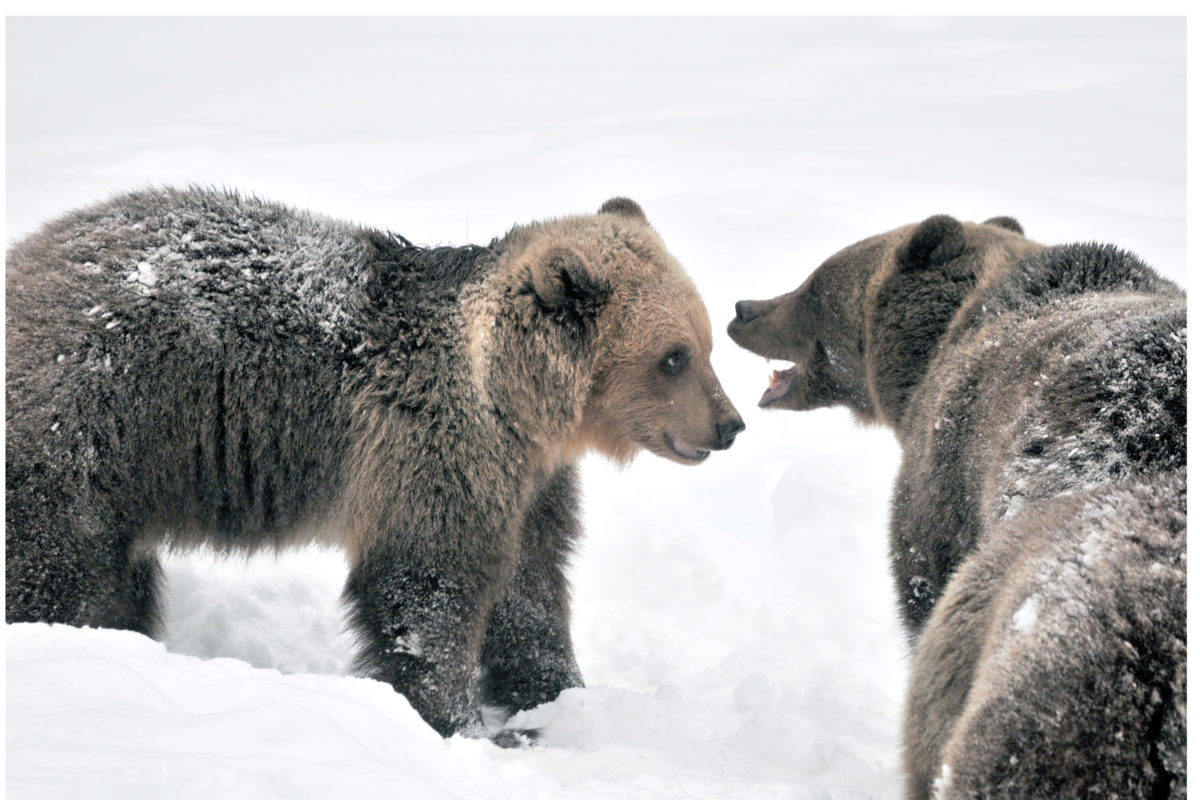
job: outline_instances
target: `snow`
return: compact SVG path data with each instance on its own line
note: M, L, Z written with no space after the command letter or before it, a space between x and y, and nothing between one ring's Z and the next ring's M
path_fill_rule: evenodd
M1013 615L1011 619L1011 626L1017 633L1026 634L1031 632L1037 624L1039 616L1040 598L1036 595L1031 595L1022 604Z
M586 537L573 563L573 636L586 687L513 721L544 729L544 747L504 751L485 741L439 739L387 685L347 676L352 650L336 604L346 560L327 548L233 560L208 553L169 553L165 643L122 632L11 624L6 634L7 788L10 797L177 797L900 798L898 750L907 656L886 563L887 498L900 455L890 432L857 427L846 410L765 413L756 408L767 368L722 335L736 300L766 298L796 287L823 258L855 240L940 212L974 220L1012 214L1037 241L1112 240L1179 282L1185 281L1184 23L1181 18L775 19L430 19L12 18L7 21L7 240L12 241L63 210L148 183L225 185L354 222L391 228L420 244L485 242L517 222L592 210L614 194L636 198L702 292L715 325L714 367L749 426L732 449L690 469L644 456L622 473L592 456L583 462ZM131 277L150 290L157 274L150 263Z
M137 269L131 272L126 275L126 280L132 282L137 282L147 288L152 287L157 283L157 275L152 265L148 262L143 261L137 264Z
M934 800L945 800L953 789L953 771L949 764L942 764L939 776L933 780L933 796Z

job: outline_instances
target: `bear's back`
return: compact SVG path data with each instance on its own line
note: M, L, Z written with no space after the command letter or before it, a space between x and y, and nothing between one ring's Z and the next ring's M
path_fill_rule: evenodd
M896 484L892 519L894 568L912 630L919 629L954 569L994 526L1034 502L1147 472L1172 470L1186 465L1186 297L1175 286L1149 273L1114 269L1112 282L1085 274L1096 261L1077 261L1084 251L1070 250L1073 278L1029 282L1028 264L1020 263L970 298L941 342L898 427L905 457ZM1035 256L1033 275L1046 275L1040 266L1061 266L1060 261ZM1109 252L1099 246L1087 246L1101 260Z
M971 320L948 337L906 415L903 432L911 458L945 485L943 499L960 506L983 526L1016 514L1027 503L1148 471L1171 470L1186 465L1186 297L1173 285L1150 274L1131 277L1126 273L1110 287L1053 282L1053 289L993 286L980 293Z
M1085 489L1138 474L1179 469L1186 465L1186 301L1181 295L1096 292L1049 303L1025 321L1002 315L981 331L983 346L992 348L994 378L979 397L989 405L1012 408L1011 427L980 431L995 455L983 509L985 520L1014 516L1026 502Z
M169 522L179 536L190 527L221 530L237 545L244 532L289 529L337 490L340 444L345 435L344 388L360 347L366 244L356 227L220 191L163 189L128 194L59 218L9 251L7 310L7 418L10 501L19 504L50 475L65 476L83 496L98 490L124 508L138 510L134 528Z
M106 330L137 328L143 313L172 314L197 337L218 338L252 329L264 334L278 331L331 339L345 337L347 324L366 278L363 262L366 246L354 226L230 192L192 188L147 190L125 194L59 218L11 248L8 259L8 308L10 348L19 358L29 346L36 347L39 333L64 337L94 327L93 322L102 318Z

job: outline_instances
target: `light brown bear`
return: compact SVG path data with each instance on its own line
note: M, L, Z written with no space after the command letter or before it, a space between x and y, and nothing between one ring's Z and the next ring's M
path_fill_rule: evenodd
M904 451L892 502L891 557L899 604L915 644L904 730L908 798L1184 797L1186 790L1186 408L1186 301L1183 292L1127 252L1097 243L1046 247L1026 239L1017 221L1002 216L978 225L938 216L852 245L828 259L794 292L763 302L741 301L727 331L737 343L759 354L797 362L774 376L759 405L800 410L842 403L863 421L889 425Z
M623 462L641 449L691 465L729 445L744 426L710 367L711 329L702 301L637 204L622 197L605 202L599 213L519 226L486 247L416 248L405 239L226 192L190 189L139 191L66 215L10 249L7 278L7 619L115 627L154 633L158 605L157 547L206 543L237 552L327 537L346 545L352 563L344 595L366 673L392 684L440 734L482 734L481 701L513 711L532 707L581 682L569 635L565 562L579 531L575 459L590 447Z

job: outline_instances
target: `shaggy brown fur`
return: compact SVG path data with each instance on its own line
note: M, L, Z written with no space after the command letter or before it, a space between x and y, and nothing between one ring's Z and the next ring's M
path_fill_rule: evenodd
M1002 525L954 575L928 621L914 657L905 724L909 797L924 797L933 785L936 797L1186 797L1186 475L1161 473L1041 501Z
M1025 239L1019 223L1005 216L977 226L942 215L853 245L830 258L795 292L764 302L739 301L728 333L742 346L769 357L795 359L796 366L777 374L760 404L797 410L844 403L863 420L893 427L905 454L893 497L891 552L898 599L916 646L905 728L909 797L985 797L1182 796L1185 790L1185 576L1186 324L1184 294L1128 253L1102 245L1042 246Z
M352 563L345 594L364 672L390 682L440 733L480 733L480 700L516 711L545 701L582 682L571 648L564 566L579 531L574 458L591 446L623 461L642 448L686 464L729 446L742 424L710 368L711 331L701 299L633 201L614 198L596 213L521 226L486 247L419 248L401 238L224 192L191 189L131 193L58 219L9 250L7 310L7 614L9 618L155 631L159 576L156 548L205 542L236 551L324 537L346 544Z

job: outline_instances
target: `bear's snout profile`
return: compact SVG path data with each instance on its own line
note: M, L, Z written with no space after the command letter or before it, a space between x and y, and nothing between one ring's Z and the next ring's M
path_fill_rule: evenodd
M768 300L740 300L735 303L735 315L726 328L727 335L740 346L771 359L799 361L806 340L813 334L811 315L806 315L799 302L801 296L797 291L786 295Z

